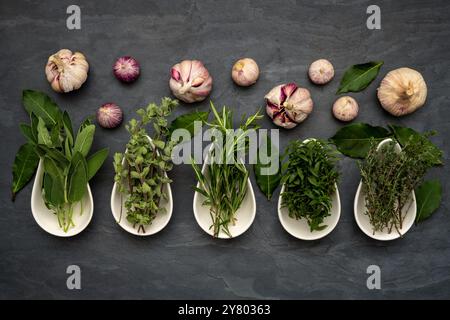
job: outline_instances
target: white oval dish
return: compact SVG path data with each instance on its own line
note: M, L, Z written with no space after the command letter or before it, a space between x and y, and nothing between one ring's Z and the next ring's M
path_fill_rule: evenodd
M40 160L33 186L31 200L31 208L33 216L39 226L47 232L53 235L61 237L70 237L76 235L84 230L88 225L92 219L94 207L93 199L89 183L87 185L87 191L82 201L77 203L74 207L74 211L72 219L75 225L66 232L60 227L56 215L46 207L42 193L42 181L44 173L43 162ZM82 214L80 216L81 206L82 204L83 206Z
M340 197L337 184L335 184L335 191L332 196L332 205L330 215L325 218L323 224L328 226L322 230L311 232L306 219L302 219L298 220L294 218L289 217L289 213L288 208L282 206L282 198L281 194L284 192L285 186L283 183L278 202L278 216L281 224L288 233L294 237L303 240L317 240L326 236L334 230L340 218L341 210Z
M289 213L288 208L282 206L282 194L286 186L283 184L278 201L278 215L280 222L285 230L290 234L295 237L302 240L317 240L323 238L334 230L340 218L341 212L340 196L337 184L335 184L335 191L332 196L332 201L331 214L325 218L323 224L327 225L326 229L311 232L306 219L302 219L298 220L294 218L289 217ZM310 141L315 140L314 138L304 139L303 143L307 143Z
M247 192L240 207L235 213L236 223L229 225L229 230L232 236L231 238L226 233L221 230L220 231L217 238L223 239L232 239L242 234L250 228L256 216L256 202L254 193L250 179L247 180ZM212 228L210 228L212 224L210 213L210 207L201 205L206 200L205 196L195 191L193 202L193 209L195 218L200 227L208 234L214 237L214 233ZM202 167L202 172L203 174L207 173L207 169L209 154L209 152ZM200 188L200 183L197 183L197 187Z
M354 201L354 214L356 222L360 229L368 236L376 240L387 241L396 239L401 236L394 230L389 233L386 229L381 232L373 232L373 228L370 222L369 216L365 214L366 209L365 202L365 197L362 182L361 180L357 190ZM398 231L403 235L409 230L414 223L416 217L417 205L414 191L411 191L410 198L402 211L404 218L402 228ZM383 145L393 140L389 138L380 142L377 148L379 148ZM397 142L395 148L398 153L402 150L400 146Z
M147 236L155 234L162 230L169 222L171 218L173 209L173 201L171 189L170 184L165 184L162 191L168 195L168 200L161 199L161 206L165 208L167 212L158 213L150 225L144 227L145 232L138 232L138 228L134 228L132 224L126 219L126 208L124 207L126 195L122 195L119 191L116 182L114 184L111 195L111 210L114 217L117 223L126 231L132 234L139 236ZM148 137L151 144L152 142L151 137ZM125 153L128 151L126 149ZM125 162L125 158L123 162ZM166 175L167 178L167 172Z

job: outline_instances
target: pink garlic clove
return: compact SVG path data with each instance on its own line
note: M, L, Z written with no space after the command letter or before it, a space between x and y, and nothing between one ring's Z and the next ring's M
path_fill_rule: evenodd
M116 78L121 81L126 83L130 83L135 81L139 77L140 73L140 66L137 60L129 56L125 56L118 59L115 63L113 67L113 71Z

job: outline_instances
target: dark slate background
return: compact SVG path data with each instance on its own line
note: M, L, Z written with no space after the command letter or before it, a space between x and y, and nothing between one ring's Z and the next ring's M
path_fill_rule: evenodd
M135 109L169 95L168 81L170 66L183 59L201 59L215 79L211 99L218 105L230 105L238 114L254 112L263 105L263 96L272 86L292 80L310 89L316 107L308 120L293 130L280 132L283 147L290 140L311 137L329 138L342 124L333 119L330 111L341 76L348 66L372 60L385 60L379 78L363 92L352 94L360 104L359 121L380 125L395 123L421 130L437 129L440 134L435 140L448 160L449 104L450 1L375 1L382 9L382 30L367 30L365 9L374 1L326 1L315 4L310 1L62 1L2 1L0 5L0 72L2 76L0 97L2 146L0 157L0 298L212 298L216 299L253 298L269 299L302 298L450 298L449 172L446 167L433 170L429 176L441 178L444 190L442 206L431 219L413 228L403 239L387 243L371 240L358 229L353 216L353 198L360 178L354 159L341 160L342 179L340 185L343 210L339 224L327 238L313 242L300 241L287 234L278 221L275 200L268 202L256 188L257 216L252 227L243 236L227 241L214 240L200 229L194 218L192 209L194 174L188 165L177 166L170 175L175 199L173 217L166 229L153 237L139 238L125 232L117 226L111 214L109 203L113 179L112 152L123 151L128 136L124 127L111 131L98 129L93 149L109 146L112 154L91 185L96 203L93 221L82 234L70 239L60 239L47 234L35 223L30 210L31 184L19 194L15 203L10 202L11 167L16 150L24 142L17 125L28 120L21 104L21 91L30 88L45 91L64 109L68 110L76 124L104 103L112 101L123 107L127 119L132 118ZM403 66L415 68L422 73L429 87L427 104L414 114L398 119L389 115L378 105L375 92L379 81L388 71ZM67 94L53 93L45 78L44 67L48 57L62 47L84 52L91 66L88 80L79 91ZM259 64L261 71L260 79L253 87L242 89L233 84L230 78L231 63L243 56L253 57ZM142 77L132 86L121 85L112 75L111 66L120 55L132 55L142 63ZM328 86L316 87L307 80L307 68L312 61L322 57L332 60L337 76ZM81 5L83 29L70 31L66 28L66 7L74 3ZM71 291L66 288L66 266L78 264L82 271L82 291ZM366 286L366 268L372 264L380 265L382 272L382 290L369 291ZM208 100L195 106L181 105L175 114L208 109ZM263 128L274 128L266 116L262 122Z

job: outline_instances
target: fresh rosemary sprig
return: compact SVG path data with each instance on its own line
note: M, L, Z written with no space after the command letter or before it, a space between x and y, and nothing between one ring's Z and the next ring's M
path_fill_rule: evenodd
M335 167L338 158L337 153L328 142L320 140L311 140L305 143L301 141L296 140L291 142L286 151L288 154L288 161L284 164L285 169L283 173L282 183L284 183L285 188L282 194L282 206L288 208L289 216L298 220L302 218L306 219L311 231L318 231L328 227L322 223L326 217L330 215L330 211L332 203L331 195L335 190L335 184L338 180L339 174Z
M410 205L409 201L411 191L415 189L421 182L426 172L437 163L441 163L442 152L431 143L428 139L429 134L418 134L410 136L405 144L401 152L395 152L395 142L388 143L377 149L378 142L372 141L370 149L365 160L358 162L365 194L366 202L367 214L373 227L373 232L387 230L389 234L394 230L401 235L400 230L402 228L404 217L403 209L406 205Z
M165 174L172 169L171 154L176 142L169 140L169 127L167 119L179 102L168 98L163 98L160 106L152 103L145 108L137 110L140 120L132 119L126 127L130 135L126 153L116 153L114 157L115 179L120 193L126 195L125 206L127 210L127 219L134 227L138 226L138 231L146 232L144 227L151 224L156 215L165 210L159 205L162 199L167 200L167 194L163 192L163 185L172 182ZM151 143L145 127L151 123L153 126L154 132Z
M210 206L210 212L214 237L218 237L221 230L230 237L232 237L229 228L230 223L235 224L236 220L234 216L236 212L239 208L247 193L247 184L249 173L243 163L244 159L239 158L239 154L246 156L249 146L247 139L247 133L249 129L257 129L255 122L263 117L258 112L244 121L244 117L239 126L240 130L234 139L227 139L227 135L233 127L233 115L231 110L224 106L220 115L211 101L211 109L214 115L214 121L206 124L210 127L222 134L222 141L214 140L212 143L212 147L209 152L209 163L207 171L204 175L199 166L193 162L191 163L201 187L194 190L207 197L203 204Z

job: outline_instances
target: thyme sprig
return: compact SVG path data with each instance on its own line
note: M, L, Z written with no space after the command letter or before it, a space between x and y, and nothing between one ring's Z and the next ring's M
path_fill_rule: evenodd
M410 196L411 192L421 183L426 172L437 163L441 163L442 152L432 144L428 140L430 133L411 135L400 152L396 152L394 142L387 143L378 149L378 142L372 141L370 149L365 160L358 163L362 179L366 202L366 213L369 217L374 232L386 230L389 234L394 230L401 235L403 223L408 207L404 207L411 205Z

